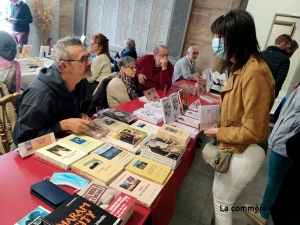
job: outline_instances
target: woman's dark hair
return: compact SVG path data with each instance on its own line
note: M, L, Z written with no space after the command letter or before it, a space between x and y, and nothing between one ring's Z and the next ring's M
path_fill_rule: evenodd
M110 56L109 49L109 39L105 38L107 37L100 33L96 34L92 37L92 41L93 39L94 43L100 45L98 46L102 46L102 49L100 53L99 54L99 55L105 53L108 57Z
M220 38L224 38L225 49L226 53L226 58L224 63L223 68L227 66L231 66L231 71L235 71L241 68L248 60L251 54L254 55L257 60L260 61L264 60L261 55L260 50L256 36L256 31L254 21L252 17L249 13L244 10L238 9L234 9L216 19L211 26L211 31L213 34L217 34ZM235 62L234 64L229 60L234 58Z

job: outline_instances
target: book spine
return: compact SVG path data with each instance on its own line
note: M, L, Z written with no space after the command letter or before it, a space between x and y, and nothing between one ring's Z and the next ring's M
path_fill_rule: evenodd
M36 158L38 158L42 159L42 161L47 163L48 161L48 164L56 166L60 168L61 169L67 170L71 167L55 160L51 159L51 158L44 155L38 152L36 152Z

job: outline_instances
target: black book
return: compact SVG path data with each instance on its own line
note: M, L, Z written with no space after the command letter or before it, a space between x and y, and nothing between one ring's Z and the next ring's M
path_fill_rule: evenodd
M93 225L95 224L100 225L117 225L122 224L122 220L112 215L92 202L76 194L74 194L64 202L51 213L42 219L42 224L47 225L67 224L72 225L80 224Z
M131 114L127 112L121 111L123 110L113 109L108 109L110 110L105 110L103 113L104 115L120 121L125 123L129 123L133 121L133 120L137 118L137 116L133 114Z

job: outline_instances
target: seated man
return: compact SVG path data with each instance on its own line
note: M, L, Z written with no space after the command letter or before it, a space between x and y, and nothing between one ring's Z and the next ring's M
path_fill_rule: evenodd
M136 76L138 79L139 84L138 85L138 90L143 91L155 87L156 89L160 89L165 90L165 86L168 90L171 86L174 69L172 63L168 59L168 50L166 46L162 45L159 45L155 47L153 55L145 55L140 58L136 61Z
M128 38L125 43L126 44L124 49L121 51L117 53L116 53L115 57L114 66L112 69L113 72L118 72L121 70L118 67L117 63L120 58L127 56L129 56L135 59L135 60L137 59L137 55L135 47L135 41L132 39Z
M201 75L196 71L196 66L195 61L197 58L199 54L199 47L195 46L191 46L188 48L187 55L183 57L175 63L174 72L172 82L173 82L184 79L189 80L196 80L196 76L197 77Z
M91 63L88 52L79 39L72 37L65 37L57 42L54 48L54 64L47 68L43 68L37 77L22 94L18 113L19 117L15 125L13 133L13 141L16 145L22 142L53 132L56 137L62 135L64 131L69 130L76 133L80 133L90 128L87 126L93 124L89 117L81 111L85 101L91 100L91 94L88 88L86 78L91 77Z

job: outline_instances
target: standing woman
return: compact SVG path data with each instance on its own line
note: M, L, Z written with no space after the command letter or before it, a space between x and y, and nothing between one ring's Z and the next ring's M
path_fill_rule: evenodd
M92 77L88 78L87 79L92 93L96 88L102 78L109 74L111 74L111 64L109 56L109 41L103 34L99 33L92 37L92 40L90 45L90 49L89 54L95 53L97 57L93 59L91 69L92 73Z
M220 142L219 149L228 149L233 153L228 171L224 173L215 172L213 186L214 212L215 225L232 225L232 212L231 208L244 187L251 181L259 170L264 160L265 154L264 149L257 144L267 140L269 135L269 123L270 111L274 102L274 90L275 86L272 74L268 66L261 55L257 39L254 21L251 15L243 10L237 9L231 11L215 20L210 28L214 36L212 43L214 51L217 55L222 55L225 60L223 67L230 66L230 73L227 85L223 89L221 93L220 110L221 110L220 127L216 125L204 132L209 137L216 138Z

